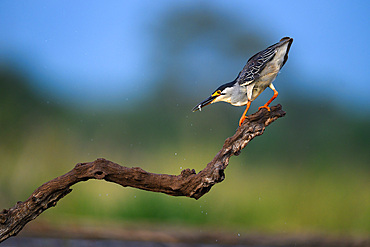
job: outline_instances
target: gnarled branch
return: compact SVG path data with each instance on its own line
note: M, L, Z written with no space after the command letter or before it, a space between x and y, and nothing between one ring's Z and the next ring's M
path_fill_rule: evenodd
M245 146L255 137L263 134L266 127L279 117L283 117L285 113L282 109L281 105L271 107L271 111L263 109L249 116L232 137L227 138L222 148L213 159L203 170L198 173L194 170L186 169L182 171L180 175L155 174L147 172L139 167L130 168L121 166L111 161L103 159L98 159L92 162L77 164L71 171L44 184L35 190L27 200L23 202L19 202L10 209L4 209L0 214L0 242L20 232L28 222L33 220L48 208L55 206L58 201L72 191L70 187L79 182L91 179L103 179L107 181L119 184L124 187L128 186L144 190L163 193L174 196L185 196L198 199L210 190L214 184L218 183L223 181L225 177L224 172L232 155L238 155Z

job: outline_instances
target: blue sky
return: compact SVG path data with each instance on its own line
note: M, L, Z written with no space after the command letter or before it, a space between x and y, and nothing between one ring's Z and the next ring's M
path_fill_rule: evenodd
M289 61L300 75L311 80L302 82L302 90L316 91L324 97L332 98L338 102L348 103L368 109L370 105L369 56L370 29L369 25L370 1L264 1L149 1L23 1L1 0L0 5L0 62L10 59L19 63L27 69L29 75L34 78L35 86L63 98L84 94L87 99L98 95L113 102L124 94L128 97L134 98L149 88L150 81L140 73L143 66L148 66L148 56L153 48L147 28L156 24L162 15L176 8L207 5L226 15L235 15L241 22L253 20L253 27L274 43L284 36L293 36L294 41ZM330 84L324 84L326 78L330 79ZM131 81L140 81L134 87Z

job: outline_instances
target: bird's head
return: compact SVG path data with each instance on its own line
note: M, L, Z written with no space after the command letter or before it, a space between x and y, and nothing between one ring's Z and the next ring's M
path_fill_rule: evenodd
M228 83L222 85L213 92L210 97L200 103L193 108L192 111L194 112L198 110L202 111L201 110L202 108L210 104L222 101L230 103L232 89L235 84L235 81Z

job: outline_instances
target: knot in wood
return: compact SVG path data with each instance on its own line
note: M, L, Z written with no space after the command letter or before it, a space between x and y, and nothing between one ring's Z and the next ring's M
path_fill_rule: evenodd
M191 175L196 174L196 171L193 169L190 170L189 168L181 171L181 176L186 177L190 176Z
M104 179L107 174L105 172L101 171L97 171L94 173L94 177L97 179Z

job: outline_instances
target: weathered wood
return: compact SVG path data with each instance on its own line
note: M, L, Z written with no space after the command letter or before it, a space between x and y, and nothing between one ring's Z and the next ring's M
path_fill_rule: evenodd
M91 162L77 164L71 171L44 184L37 188L26 201L18 203L10 209L4 209L0 214L0 242L19 233L26 224L34 219L47 209L56 205L58 201L72 191L70 187L79 182L91 179L103 179L109 182L117 183L127 188L127 186L149 191L164 193L173 196L185 196L198 199L210 190L214 184L218 183L223 181L225 177L224 172L232 155L238 155L245 146L255 137L264 133L265 128L275 120L286 115L280 104L271 108L271 111L262 109L248 117L232 137L227 138L222 148L213 159L203 170L198 173L194 170L186 169L182 171L180 175L155 174L147 172L139 167L130 168L121 166L111 161L101 158Z

